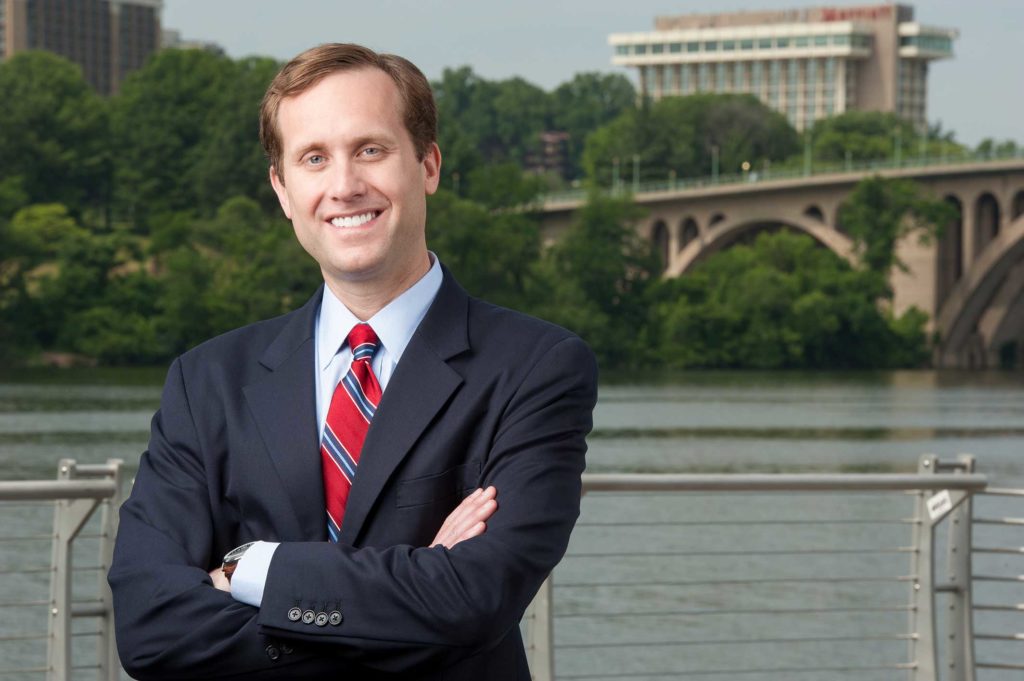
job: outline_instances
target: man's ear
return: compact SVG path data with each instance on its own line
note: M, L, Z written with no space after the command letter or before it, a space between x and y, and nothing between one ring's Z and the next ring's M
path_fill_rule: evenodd
M425 184L425 192L428 196L434 194L439 186L441 162L442 161L440 149L436 143L432 143L422 161L425 172L424 178Z
M286 189L283 180L279 175L275 167L270 165L269 172L269 178L284 213L289 220L292 218L290 204Z

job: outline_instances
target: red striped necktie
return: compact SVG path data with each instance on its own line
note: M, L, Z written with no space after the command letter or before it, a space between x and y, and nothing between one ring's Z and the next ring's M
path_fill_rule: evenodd
M377 335L368 324L360 323L353 328L347 340L352 352L352 365L335 389L329 409L321 443L321 450L329 540L336 543L339 539L346 504L367 432L382 394L378 381L372 370L371 361L379 343Z

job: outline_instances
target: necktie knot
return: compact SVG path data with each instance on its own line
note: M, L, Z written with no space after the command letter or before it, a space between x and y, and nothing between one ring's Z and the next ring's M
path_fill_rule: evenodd
M359 323L350 332L347 339L353 356L353 361L366 359L368 360L372 358L380 342L378 337L370 325L365 323Z

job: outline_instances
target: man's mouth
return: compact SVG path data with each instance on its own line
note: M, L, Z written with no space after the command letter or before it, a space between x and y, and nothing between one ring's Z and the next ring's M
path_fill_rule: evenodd
M362 226L377 217L381 211L370 211L365 213L351 216L340 217L336 217L330 220L331 224L340 228L350 228Z

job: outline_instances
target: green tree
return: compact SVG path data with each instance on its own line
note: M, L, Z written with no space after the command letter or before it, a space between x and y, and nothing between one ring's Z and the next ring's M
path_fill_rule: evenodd
M645 332L648 313L644 295L659 271L658 257L634 229L641 212L630 198L613 198L593 190L584 206L577 211L571 228L544 256L531 280L531 312L568 327L579 334L590 343L602 364L607 367L639 365L646 355L647 340Z
M230 60L203 50L165 50L155 54L145 66L128 77L122 86L121 93L112 100L112 135L116 164L115 169L116 195L121 212L140 226L147 226L151 216L177 211L196 213L205 203L198 179L200 162L206 156L215 115L222 113L221 105L226 93L235 91L234 81L238 72Z
M766 161L775 162L791 156L799 150L799 140L796 132L782 115L769 109L752 96L702 94L683 97L670 97L629 110L615 120L591 134L587 141L583 156L583 165L588 177L604 187L611 184L613 169L617 158L621 177L628 182L632 176L634 156L638 159L641 180L667 180L672 172L677 178L706 177L712 173L713 159L717 156L721 173L738 173L745 161L756 167Z
M429 200L428 243L464 287L472 294L502 305L522 309L526 304L526 294L531 271L540 256L540 238L538 226L530 217L522 213L509 211L493 212L476 202L459 198L449 191L441 190Z
M78 66L51 53L29 51L20 53L0 63L0 173L0 219L9 218L17 208L36 203L60 203L79 216L83 210L105 208L110 186L111 156L108 143L108 118L104 102L86 83Z
M278 210L277 200L268 180L268 164L258 138L260 102L267 87L281 66L272 59L252 57L230 63L233 72L220 95L203 134L203 142L197 152L193 176L202 214L211 216L225 200L234 196L247 196L257 200L265 212L274 213Z
M843 229L853 239L856 252L867 269L887 276L893 266L905 270L905 265L896 255L896 242L916 233L924 242L938 236L939 227L956 218L955 209L946 202L924 194L920 186L910 180L890 179L874 176L860 181L840 207L839 221Z
M552 128L569 133L568 150L571 178L582 177L582 157L587 135L605 125L636 105L636 93L631 82L623 74L604 74L596 72L583 72L575 75L571 80L561 84L552 93Z
M923 331L925 318L915 309L897 319L889 318L877 304L885 289L885 278L874 272L856 269L806 235L784 232L760 234L752 245L739 245L713 255L687 276L660 282L654 293L656 361L661 365L678 368L877 368L920 365L927 357Z

